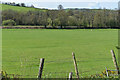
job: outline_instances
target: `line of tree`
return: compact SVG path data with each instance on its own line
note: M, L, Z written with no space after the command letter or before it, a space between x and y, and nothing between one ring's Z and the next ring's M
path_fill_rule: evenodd
M79 10L75 10L67 9L69 10L62 9L64 8L60 5L58 8L58 10L54 10L38 11L33 11L23 12L19 12L12 10L4 10L2 13L2 18L3 22L7 20L11 20L15 21L15 24L18 25L33 25L44 26L46 29L49 25L50 26L53 28L58 28L59 25L59 28L66 28L66 26L74 26L78 28L83 28L96 27L100 28L99 27L111 28L114 27L118 27L119 25L119 20L118 11L116 10L100 9L102 10L87 9Z
M29 6L25 5L25 3L21 3L9 2L2 2L2 4L14 6L25 7L30 7L34 8L34 6L33 5Z

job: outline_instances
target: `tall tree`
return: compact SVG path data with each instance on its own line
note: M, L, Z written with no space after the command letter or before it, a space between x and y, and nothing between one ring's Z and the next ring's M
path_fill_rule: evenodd
M55 24L54 23L57 17L57 15L58 11L56 10L49 10L48 12L50 20L49 25L50 23L53 28L55 27Z
M63 10L64 9L62 5L58 5L58 10Z
M62 27L67 25L68 16L67 12L66 12L63 10L59 10L58 15L58 17L61 29L64 28Z
M42 16L41 17L42 21L41 19L42 24L42 26L43 24L45 28L47 28L48 22L48 11L44 12L42 12Z
M25 3L21 3L21 6L24 7L25 7Z

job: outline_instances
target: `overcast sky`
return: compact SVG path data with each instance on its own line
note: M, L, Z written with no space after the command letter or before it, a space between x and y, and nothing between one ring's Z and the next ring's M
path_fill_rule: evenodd
M118 3L120 0L0 0L0 1L5 2L9 2L22 3L26 3L24 4L29 5L33 4L35 7L40 8L56 9L58 8L56 7L60 4L64 6L64 8L97 8L95 9L100 8L106 8L111 9L118 8Z
M118 2L120 0L0 0L1 1L16 2L20 3L23 2Z

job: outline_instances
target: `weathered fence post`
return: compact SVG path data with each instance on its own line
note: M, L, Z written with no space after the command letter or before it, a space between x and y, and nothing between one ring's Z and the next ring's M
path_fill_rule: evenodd
M70 72L69 75L69 80L72 80L72 74L74 73Z
M40 79L42 77L42 73L44 64L44 58L41 58L40 61L39 71L38 78Z
M76 57L75 59L75 54L72 52L73 59L75 68L76 75L79 80L79 74L77 66Z
M105 69L106 67L106 74L108 78L109 76L108 71L106 66Z
M116 68L118 75L119 73L119 68L117 63L115 54L113 50L111 50L112 57L113 59L114 65Z

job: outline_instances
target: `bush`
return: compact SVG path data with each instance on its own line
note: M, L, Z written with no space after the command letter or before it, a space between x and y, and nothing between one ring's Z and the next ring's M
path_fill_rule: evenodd
M4 20L2 24L6 26L15 26L16 24L16 22L15 21L10 19L11 20Z
M0 71L0 77L5 78L7 78L7 75L6 77L7 73L3 71Z

